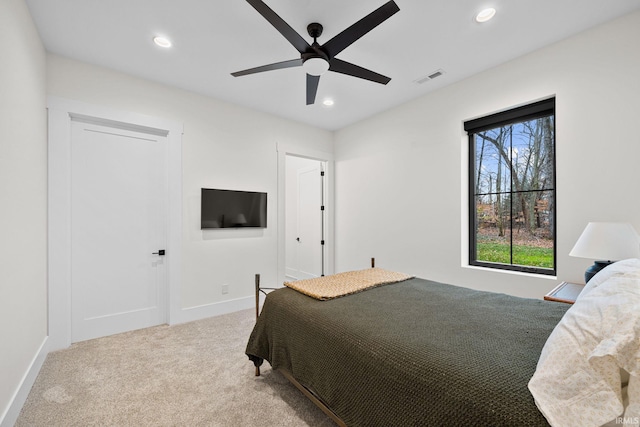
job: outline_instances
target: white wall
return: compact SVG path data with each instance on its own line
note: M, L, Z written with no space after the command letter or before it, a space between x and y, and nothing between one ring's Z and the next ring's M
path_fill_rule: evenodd
M332 133L192 93L133 77L107 69L49 54L47 58L47 91L50 95L157 117L182 122L184 126L182 155L183 159L183 229L181 305L187 313L183 320L216 314L238 307L232 301L245 298L248 305L252 302L254 274L261 273L264 282L273 284L277 275L277 159L276 144L296 145L327 152L332 152ZM268 228L261 230L200 230L200 191L202 187L268 192ZM221 286L228 283L229 293L223 296Z
M46 310L46 251L47 219L45 67L45 52L24 1L20 0L1 0L0 5L0 256L0 425L12 425L26 395L20 395L20 388L24 383L28 393L30 367L42 350L47 335Z
M556 95L557 175L557 252L558 280L582 281L583 271L592 261L567 257L568 253L588 221L630 221L640 232L640 198L638 194L638 165L640 161L640 134L637 129L640 110L640 13L634 13L470 78L337 132L335 136L336 182L336 271L363 268L371 255L376 257L378 266L416 274L425 278L482 289L540 298L558 282L551 279L465 267L467 246L467 165L466 136L462 129L463 121L550 96Z

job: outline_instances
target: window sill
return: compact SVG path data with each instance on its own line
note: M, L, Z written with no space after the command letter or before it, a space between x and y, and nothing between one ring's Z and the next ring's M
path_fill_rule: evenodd
M487 272L502 274L514 275L533 278L550 280L551 281L556 281L558 280L556 275L552 275L540 274L508 270L492 268L478 266L474 266L466 264L461 267L465 268Z

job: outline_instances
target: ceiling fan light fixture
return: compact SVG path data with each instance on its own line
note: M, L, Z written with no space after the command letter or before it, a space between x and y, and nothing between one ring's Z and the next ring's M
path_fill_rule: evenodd
M334 105L334 100L329 98L328 98L323 101L323 105L329 107Z
M476 22L481 23L487 22L488 21L494 17L496 13L496 9L492 8L486 8L481 11L477 14L475 18Z
M322 58L318 57L313 57L304 61L303 68L307 74L314 76L319 76L323 74L328 71L330 66L328 61Z
M171 42L168 38L160 36L157 36L153 38L154 43L159 46L164 48L168 48L172 46Z

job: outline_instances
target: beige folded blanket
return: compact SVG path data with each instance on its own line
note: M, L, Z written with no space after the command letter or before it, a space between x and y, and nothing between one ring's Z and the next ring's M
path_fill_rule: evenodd
M345 272L327 276L291 282L285 282L284 285L316 299L321 300L327 300L363 291L378 286L404 281L415 277L400 273L377 268L371 268L369 269Z

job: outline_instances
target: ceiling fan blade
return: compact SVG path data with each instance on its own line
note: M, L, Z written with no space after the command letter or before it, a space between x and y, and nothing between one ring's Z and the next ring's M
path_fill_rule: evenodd
M266 65L249 69L244 70L231 73L232 76L237 77L257 73L274 70L295 67L302 66L303 61L300 57L299 59L295 59Z
M317 92L320 76L315 76L307 74L307 82L306 101L306 105L310 105L314 104Z
M336 58L333 58L330 62L330 66L329 71L333 71L339 73L348 75L386 85L391 79L390 78L380 74L356 65Z
M270 23L298 50L302 55L310 46L308 42L301 36L278 15L261 0L246 0L252 6Z
M395 2L392 0L385 4L332 38L322 46L329 55L332 58L360 38L400 10Z

